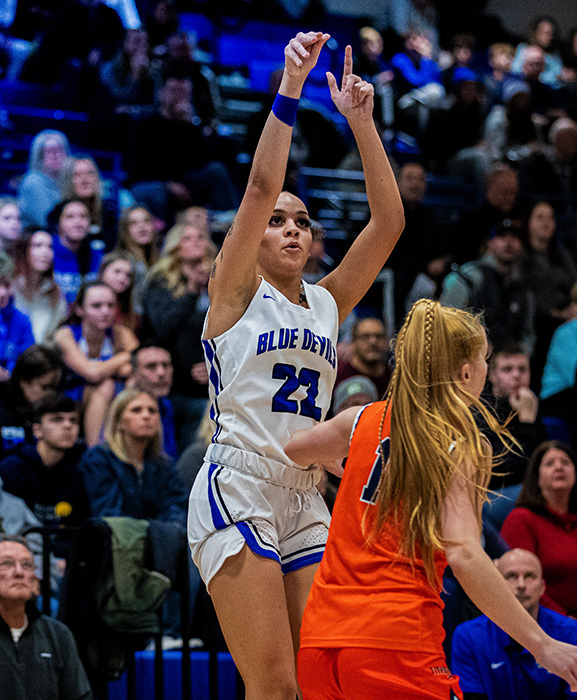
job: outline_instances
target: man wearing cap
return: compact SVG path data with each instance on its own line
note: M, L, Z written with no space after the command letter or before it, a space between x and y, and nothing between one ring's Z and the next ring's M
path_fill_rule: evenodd
M354 406L364 406L379 399L377 388L373 382L365 376L357 375L341 382L336 386L333 396L333 414L335 415L345 410Z
M527 286L520 277L518 265L523 249L518 222L506 219L492 229L485 254L480 258L455 268L445 279L440 300L443 305L464 309L472 308L484 314L489 339L492 345L504 345L510 342L516 342L522 345L524 351L530 354L534 346L534 306L532 294Z
M457 626L453 638L451 669L458 677L464 700L537 700L577 698L577 693L571 693L567 682L539 666L532 655L518 644L486 617L482 616ZM495 563L515 596L527 611L549 635L558 640L573 644L577 643L577 621L559 614L541 606L539 601L546 588L539 559L531 552L521 549L514 549L502 555Z

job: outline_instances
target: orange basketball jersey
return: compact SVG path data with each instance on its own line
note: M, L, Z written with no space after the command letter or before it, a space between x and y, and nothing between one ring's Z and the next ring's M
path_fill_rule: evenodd
M444 635L442 624L442 603L438 592L430 586L421 559L413 562L399 554L399 537L394 528L385 526L375 541L368 546L363 530L363 516L365 532L370 534L377 508L372 502L383 466L379 446L379 427L385 402L376 402L363 409L356 421L345 471L335 504L326 550L313 584L304 615L301 631L301 647L367 647L419 652L442 652L441 646ZM383 426L383 450L386 462L389 453L390 411ZM446 565L445 557L440 551L436 557L436 568L440 578Z

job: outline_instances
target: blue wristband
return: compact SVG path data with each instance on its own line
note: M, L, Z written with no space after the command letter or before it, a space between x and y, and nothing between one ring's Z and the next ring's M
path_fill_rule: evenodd
M299 99L287 97L277 93L276 97L273 104L272 109L273 114L282 122L291 127L293 127L296 119L297 110L298 110Z

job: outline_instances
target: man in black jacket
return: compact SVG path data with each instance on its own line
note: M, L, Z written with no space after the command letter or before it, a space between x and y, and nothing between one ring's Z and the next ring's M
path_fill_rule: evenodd
M4 490L23 499L39 520L44 524L78 525L91 515L82 475L77 468L85 446L78 444L79 422L78 407L72 399L54 392L35 404L35 415L32 427L37 445L24 444L0 462L0 475L4 482Z
M65 625L41 614L32 601L38 588L33 555L24 539L16 537L5 537L0 540L0 677L2 681L2 696L18 700L91 700L93 696L71 632Z

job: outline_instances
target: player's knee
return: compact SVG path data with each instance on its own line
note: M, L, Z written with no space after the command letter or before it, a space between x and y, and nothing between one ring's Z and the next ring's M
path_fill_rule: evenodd
M275 672L271 666L267 675L259 678L245 681L247 689L247 696L253 697L264 698L271 700L295 700L298 690L296 681L294 674L284 673L280 671Z

